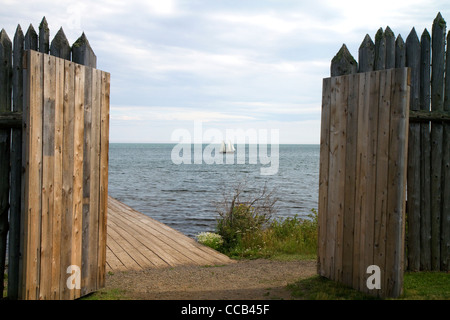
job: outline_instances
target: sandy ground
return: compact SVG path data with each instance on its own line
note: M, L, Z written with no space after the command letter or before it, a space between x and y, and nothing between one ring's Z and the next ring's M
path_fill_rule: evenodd
M150 269L142 271L135 271L117 272L107 275L105 289L119 289L124 290L124 296L129 299L142 300L265 300L280 299L289 300L293 298L287 289L286 285L316 274L316 261L274 261L262 259L241 261L223 266L186 266L158 269Z

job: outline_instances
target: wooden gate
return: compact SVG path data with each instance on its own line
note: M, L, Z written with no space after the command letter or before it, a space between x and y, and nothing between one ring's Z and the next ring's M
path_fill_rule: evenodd
M23 166L24 170L22 200L22 259L20 264L19 295L20 299L74 299L103 287L105 278L107 187L108 179L109 101L110 75L105 72L46 54L28 50L24 59L24 97Z
M358 73L395 68L409 67L411 71L410 101L408 145L407 210L406 259L407 269L411 271L439 271L448 272L450 268L450 76L450 62L450 52L449 48L450 36L446 30L446 22L439 12L432 24L431 35L425 28L420 38L413 27L405 42L400 34L396 37L388 26L384 31L381 27L376 34L374 43L370 36L366 35L358 50L358 63L353 57L344 44L331 63L331 76L339 76L351 73Z
M385 297L398 297L402 291L404 262L405 209L408 130L410 91L410 68L400 68L327 78L323 82L322 122L321 133L319 197L319 234L318 273L322 276L346 284L364 292ZM380 289L375 289L366 282L373 272L370 266L376 266L380 269L379 279Z

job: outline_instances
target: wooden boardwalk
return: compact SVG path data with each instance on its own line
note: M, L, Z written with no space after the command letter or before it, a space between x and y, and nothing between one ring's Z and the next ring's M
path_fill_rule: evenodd
M164 224L153 219L133 209L109 196L108 201L107 233L106 271L140 270L150 268L171 267L181 265L220 265L232 263L232 259L212 249L201 244Z

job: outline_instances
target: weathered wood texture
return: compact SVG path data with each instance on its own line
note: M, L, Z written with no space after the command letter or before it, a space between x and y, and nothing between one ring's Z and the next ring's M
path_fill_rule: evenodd
M23 157L24 174L23 178L24 192L22 216L23 246L19 297L23 299L74 299L96 290L104 285L106 238L104 234L106 221L109 120L109 95L110 77L108 73L35 51L27 51L25 74L26 91L23 141L25 153ZM67 282L72 273L75 279L79 274L80 286Z
M8 267L8 297L12 299L18 298L19 265L20 259L20 229L21 223L20 219L21 215L22 187L21 181L22 173L22 114L20 117L20 126L12 128L11 149L10 202L10 218ZM24 35L19 25L14 38L13 53L13 89L13 101L12 112L19 114L23 112L23 63L24 41Z
M393 46L394 35L388 26L384 32L380 27L376 35L374 44L369 35L366 35L359 49L358 72L364 72L405 66L411 68L411 87L408 153L407 194L407 217L408 231L406 243L407 249L407 269L414 271L423 270L450 271L450 144L449 140L450 124L450 64L444 61L450 61L450 51L446 45L446 23L439 12L433 23L431 37L426 28L419 39L414 27L404 43L399 34ZM332 62L332 76L348 74L348 70L354 70L355 63L349 52L345 52L345 59L340 59L339 72L334 71L335 58ZM447 45L450 38L447 34ZM395 59L394 63L390 60Z
M10 138L11 130L8 128L0 128L0 294L3 295L4 272L6 260L6 256L7 238L9 225L8 220L9 207L10 169ZM12 62L12 43L4 30L1 30L0 35L0 113L11 111L11 84Z
M127 206L114 198L108 197L108 227L107 236L106 271L113 271L140 270L152 268L171 267L183 265L220 265L234 263L229 257L203 245L173 229Z
M320 161L319 208L319 232L318 273L322 276L344 283L359 290L385 297L397 297L402 293L405 220L406 172L410 83L410 68L400 68L341 76L324 79L323 88L322 121ZM368 289L366 282L368 277L367 268L372 265L381 267L381 289Z
M19 269L22 246L20 230L21 226L22 184L22 160L23 102L24 98L23 81L23 62L24 50L33 50L70 60L73 52L77 63L92 67L96 67L96 57L84 33L71 47L61 28L50 44L50 32L45 16L40 24L38 34L31 24L24 35L19 24L12 43L4 30L1 31L1 45L2 63L0 67L1 83L0 131L6 142L0 146L5 149L0 152L0 167L5 169L1 171L0 190L3 195L0 213L0 239L7 235L8 240L0 241L0 270L4 270L5 260L8 268L8 299L17 299L19 288ZM53 107L48 107L48 116L52 117ZM46 122L46 117L43 125L47 127L52 125ZM45 161L45 166L52 166L51 162ZM51 175L45 177L45 181L51 178ZM43 138L54 139L51 135ZM46 92L53 97L53 92ZM9 162L9 170L5 170ZM3 272L0 272L0 277L3 277ZM61 101L65 97L58 97ZM6 242L10 243L6 249ZM62 133L63 128L58 128ZM6 134L10 137L6 139ZM7 254L5 259L5 250Z

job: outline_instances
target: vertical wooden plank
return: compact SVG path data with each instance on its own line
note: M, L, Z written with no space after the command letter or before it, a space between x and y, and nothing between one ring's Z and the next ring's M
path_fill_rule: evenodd
M367 146L367 184L366 188L367 192L365 206L364 210L365 214L364 227L365 232L364 249L364 262L362 263L363 281L361 290L367 290L366 281L368 275L366 271L368 266L373 265L374 247L374 225L375 213L376 191L376 179L377 159L378 117L379 97L380 75L383 72L371 72L369 75L370 82L369 89L369 96L367 138L368 141Z
M328 211L329 213L327 227L327 257L330 257L331 266L330 275L333 280L338 280L342 279L342 253L343 231L344 199L345 167L345 149L346 127L348 76L343 77L336 77L332 79L332 87L334 91L332 94L332 106L330 122L330 160L329 165L330 171L328 195Z
M6 260L8 226L9 199L10 151L10 139L11 129L0 129L0 298L4 297L3 296L4 281L3 283ZM11 95L12 55L12 43L4 29L0 30L0 112L7 111L11 111Z
M22 128L13 128L11 140L11 176L10 199L9 253L8 264L8 299L19 299L19 277L20 245L21 210L22 170ZM13 106L12 110L15 112L23 112L23 65L24 43L24 35L19 24L14 37L13 50L13 72L12 76L13 90Z
M319 216L318 245L318 273L322 276L329 276L328 272L329 268L328 264L329 261L326 255L327 243L327 229L326 229L328 217L328 199L329 177L330 134L329 130L330 126L331 100L331 78L323 79L322 100L321 125L320 159L319 186L319 203L318 212Z
M443 141L443 164L442 168L443 172L442 174L443 178L442 195L442 205L441 228L441 250L440 254L441 258L441 262L440 271L444 271L449 272L450 270L450 126L449 122L444 124Z
M388 205L387 228L386 259L385 271L386 275L385 283L386 295L392 297L398 297L402 292L404 263L404 243L406 182L408 130L409 105L410 93L409 87L410 83L410 77L409 68L396 69L394 73L394 84L391 92L392 100L391 105L390 128L389 159L388 188Z
M60 298L60 286L61 264L61 246L62 240L61 235L62 227L61 223L62 219L63 207L62 188L63 190L63 147L64 115L63 111L64 103L64 60L60 59L55 59L55 104L54 147L54 190L53 199L54 203L53 222L52 227L53 231L52 244L52 264L51 273L52 279L51 294L51 298L56 300Z
M421 168L420 159L421 149L420 128L420 124L416 122L409 123L408 154L407 193L408 204L408 268L413 271L418 271L420 268L420 218L421 214L420 209L420 172ZM410 106L411 110L420 110L420 70L421 72L420 59L421 53L420 42L414 29L408 37L406 43L406 66L411 68L411 89Z
M23 90L24 97L22 121L23 123L22 146L22 165L23 169L22 174L22 180L21 193L24 195L21 200L21 214L20 219L21 223L20 228L20 239L21 237L20 246L21 257L19 260L19 272L18 295L19 299L26 299L26 284L27 278L26 274L28 245L28 238L27 240L29 223L28 214L28 198L27 194L29 189L29 150L30 122L29 105L31 84L29 80L32 74L30 66L31 66L30 52L25 51L23 57L23 66L24 70L23 75Z
M75 107L74 90L75 70L74 63L66 60L64 68L64 91L63 112L62 171L62 209L61 224L60 281L60 299L66 300L70 298L70 291L67 285L66 281L68 277L67 270L72 264L72 245L73 205L73 196L74 190L73 182L74 154L74 115Z
M100 162L100 201L99 224L99 229L98 234L99 238L98 283L99 288L104 287L105 283L106 250L107 229L107 212L108 190L108 163L109 141L109 122L110 90L110 74L106 72L102 72L102 78L101 109L101 139Z
M358 123L357 128L358 134L356 144L356 174L355 183L356 187L355 198L355 215L354 219L355 223L354 231L353 260L353 284L354 288L359 288L364 285L361 280L365 273L362 266L364 260L365 232L364 223L365 219L364 210L366 201L367 175L367 161L368 157L367 152L368 137L369 101L370 96L369 91L370 86L369 73L365 73L360 76L358 103Z
M442 179L443 183L442 192L442 199L443 203L442 206L441 229L442 232L441 237L441 271L450 271L450 122L444 123L443 142L443 150ZM446 66L445 85L444 111L450 112L450 50L448 46L450 39L450 31L447 36Z
M388 189L389 131L391 100L392 70L387 70L380 74L380 85L379 98L378 119L377 154L376 173L376 195L374 225L374 264L384 268L386 259L386 233L387 223L386 219L387 215ZM384 284L379 291L380 296L384 296L385 289ZM384 277L384 272L380 281L383 283Z
M85 68L84 91L84 129L83 162L83 192L82 215L82 277L81 282L82 290L81 294L84 295L90 292L91 283L90 282L90 275L92 268L92 263L90 255L90 247L94 245L91 241L91 233L95 225L91 225L90 216L97 213L90 210L91 192L91 171L92 173L91 158L92 130L92 99L93 95L92 86L93 68Z
M347 113L349 94L349 82L350 74L342 78L342 85L337 101L337 116L340 118L336 124L336 131L332 133L336 135L331 139L332 147L336 138L337 149L335 149L337 160L336 164L338 168L337 172L336 183L337 190L336 207L337 211L335 212L336 216L336 239L335 260L336 264L335 273L335 278L342 283L343 261L343 237L344 239L343 231L344 227L345 189L346 149Z
M399 93L400 97L398 104L403 106L399 125L400 136L404 136L403 148L401 145L400 148L399 163L402 163L402 167L403 169L401 173L402 177L401 185L398 185L398 205L401 210L399 230L400 233L396 239L400 254L395 270L397 273L398 281L394 291L393 297L399 297L403 292L403 287L405 266L406 234L406 219L407 175L408 138L410 101L411 79L411 68L404 68L396 70L401 76L402 86ZM393 101L397 103L394 96Z
M24 239L27 243L24 255L24 271L26 275L25 289L24 293L25 299L34 300L39 297L40 244L41 234L41 215L42 195L41 191L42 181L42 131L43 127L42 118L43 99L42 86L43 77L42 54L31 51L28 57L29 65L28 69L29 73L28 81L29 85L27 109L29 114L29 120L28 151L28 187L25 194L27 206L25 208L27 217L26 222Z
M85 67L75 63L75 70L74 117L74 152L73 156L74 160L73 175L73 197L72 240L72 265L77 266L81 271L82 265L82 257L81 253L82 249L82 220L83 214L82 210L83 206L83 149L84 145L83 141L84 135L84 91ZM81 289L76 287L71 290L71 298L74 299L81 297Z
M336 150L338 150L335 137L337 129L336 128L336 123L339 119L337 115L337 98L339 95L341 77L331 77L331 98L330 121L329 133L330 135L329 158L329 164L328 191L327 200L328 200L326 228L327 232L326 243L326 250L325 255L328 261L326 273L328 278L335 280L335 252L336 230L336 216L335 205L336 197L334 193L336 189L336 178L337 166L336 164L337 154Z
M90 172L91 176L90 181L90 188L91 192L90 197L89 210L90 214L89 219L89 260L89 290L93 291L97 289L98 266L99 252L99 213L100 181L100 165L101 131L101 97L102 71L94 69L92 72L92 114L91 139L90 150Z
M431 270L431 171L431 157L430 122L423 122L420 124L421 130L421 157L420 161L421 165L421 171L420 210L421 214L420 219L420 258L421 270L426 271ZM426 28L421 37L421 60L420 83L420 110L430 111L430 98L431 94L430 89L431 75L430 77L431 59L431 38Z
M342 267L343 273L342 282L348 286L352 286L353 274L354 234L355 214L356 170L356 146L358 133L357 129L359 88L359 79L361 75L354 74L349 77L349 92L347 113L346 136L345 175L344 206L343 233L343 260Z
M42 55L43 63L43 131L42 135L43 139L42 153L43 151L42 170L42 189L41 222L41 243L40 292L39 299L45 300L50 298L52 281L51 275L52 257L52 249L53 241L52 237L53 231L54 195L54 167L55 113L55 83L56 79L55 68L55 57L44 54Z
M432 259L431 264L432 270L438 271L440 268L440 240L441 234L440 230L441 226L441 214L442 198L441 200L442 190L441 182L442 176L442 154L443 124L438 122L433 122L431 129L431 222L431 255ZM445 44L446 22L439 13L434 21L432 29L432 63L431 86L431 107L432 111L442 111L444 100L444 78Z

